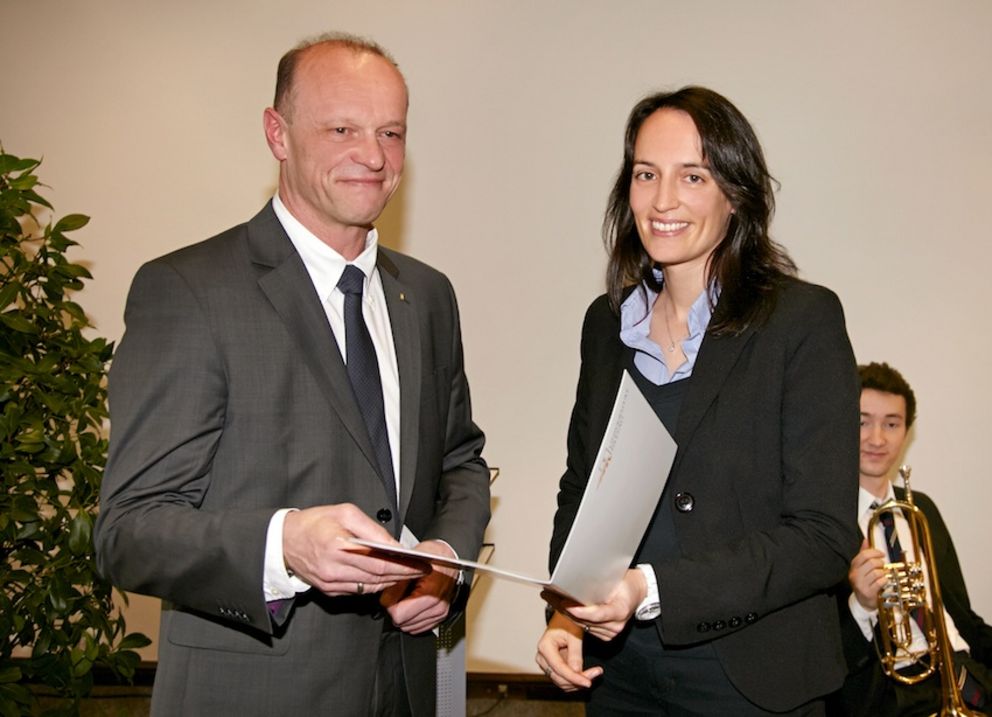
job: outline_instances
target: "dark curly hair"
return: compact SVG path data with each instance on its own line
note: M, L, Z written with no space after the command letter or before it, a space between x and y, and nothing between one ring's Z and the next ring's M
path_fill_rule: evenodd
M906 405L906 421L907 429L912 425L916 417L916 401L914 392L900 372L884 362L874 362L858 366L858 371L861 382L861 390L870 389L902 396Z

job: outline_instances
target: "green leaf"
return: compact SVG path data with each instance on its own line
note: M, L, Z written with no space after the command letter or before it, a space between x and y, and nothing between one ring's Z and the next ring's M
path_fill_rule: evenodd
M76 555L83 555L87 553L91 546L92 524L89 514L84 512L80 512L75 516L70 525L69 538L69 548L72 553Z
M38 506L34 498L29 495L15 495L13 498L10 513L11 517L16 521L23 523L37 521L39 518Z
M38 178L30 174L26 173L15 177L11 177L8 181L10 187L15 190L20 191L24 191L29 190L35 186L38 182Z
M0 309L5 308L13 302L21 289L21 284L15 281L11 281L0 288Z
M122 651L132 650L150 645L151 641L148 637L141 633L130 633L120 641L117 648Z
M18 157L4 153L0 153L0 174L4 175L34 169L40 165L40 160L26 158L22 159Z
M0 320L11 329L22 333L33 334L39 333L38 327L32 322L26 319L18 313L7 312L0 315Z
M19 667L15 666L4 666L0 671L0 683L7 683L16 682L21 679L21 671Z
M92 278L92 276L88 269L81 265L77 264L66 264L59 267L58 270L64 276L75 278L81 277L86 278Z
M81 214L70 214L65 216L56 223L53 232L65 232L77 230L89 223L91 217Z

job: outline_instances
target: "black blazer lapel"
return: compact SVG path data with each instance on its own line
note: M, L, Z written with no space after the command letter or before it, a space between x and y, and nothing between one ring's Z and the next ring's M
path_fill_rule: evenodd
M266 268L259 273L258 285L281 318L330 406L341 418L350 435L378 474L377 463L363 419L353 395L346 369L323 308L304 265L269 204L248 223L249 252L254 265Z
M681 410L675 438L678 448L673 470L673 474L677 470L685 452L684 448L691 440L703 417L721 390L740 354L753 337L756 330L752 327L735 336L719 336L705 335L696 359L685 400Z
M377 264L382 282L392 331L400 384L400 439L399 462L400 466L399 499L400 516L404 516L412 494L418 457L422 359L420 339L418 311L415 291L400 279L398 268L381 248L377 256Z

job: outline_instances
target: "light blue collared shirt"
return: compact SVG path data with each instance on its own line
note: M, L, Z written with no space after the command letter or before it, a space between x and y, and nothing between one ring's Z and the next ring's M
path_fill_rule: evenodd
M664 361L662 348L649 337L651 310L659 294L643 283L630 294L620 307L620 319L621 323L620 338L624 344L634 350L634 364L644 377L656 385L667 384L690 376L712 314L711 303L708 294L712 293L714 301L720 292L715 287L709 292L703 290L694 302L688 316L688 335L680 344L687 360L671 373ZM655 276L661 280L660 271Z

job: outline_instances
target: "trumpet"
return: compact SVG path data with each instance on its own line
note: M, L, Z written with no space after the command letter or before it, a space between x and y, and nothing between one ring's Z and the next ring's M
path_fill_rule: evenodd
M886 582L879 594L879 626L881 647L876 643L883 671L891 678L905 685L915 685L938 672L941 686L941 709L931 717L984 717L984 713L969 709L962 699L953 662L953 653L944 620L944 612L929 525L924 513L914 504L910 483L911 467L904 465L898 470L904 484L905 500L888 500L877 508L869 521L868 532L869 544L875 549L876 528L883 520L883 515L899 513L908 523L912 548L912 560L904 553L901 560L885 564ZM913 650L912 622L919 624L925 638L926 648ZM902 674L895 665L912 662L919 666L916 674Z

